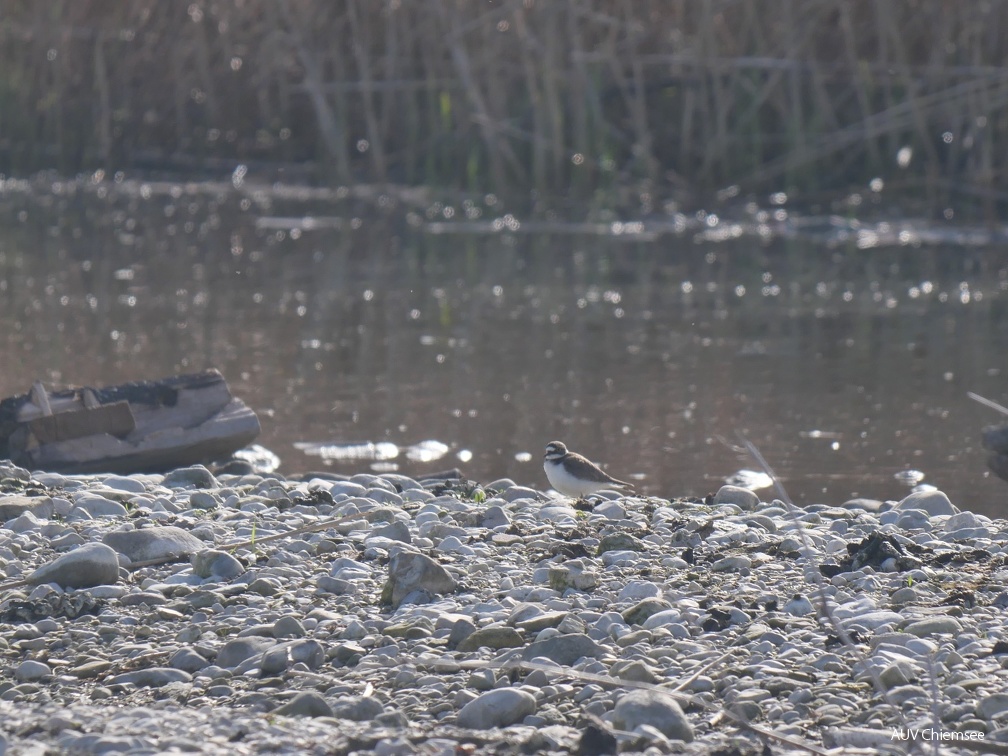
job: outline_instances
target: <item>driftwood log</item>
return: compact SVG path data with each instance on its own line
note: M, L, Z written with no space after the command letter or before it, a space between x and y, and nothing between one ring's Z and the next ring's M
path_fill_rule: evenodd
M49 392L37 382L28 393L0 400L0 455L24 467L64 473L108 473L159 472L182 466L227 458L235 451L251 443L261 431L257 415L240 400L233 397L224 377L214 369L202 373L169 377L155 381L134 382L105 388L73 388Z

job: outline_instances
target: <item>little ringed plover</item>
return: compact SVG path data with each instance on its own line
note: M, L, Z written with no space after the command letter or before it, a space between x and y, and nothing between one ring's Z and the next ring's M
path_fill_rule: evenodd
M574 498L582 498L605 488L633 488L632 484L611 477L600 468L582 455L569 451L563 442L551 441L546 447L544 458L544 470L551 486L561 494Z

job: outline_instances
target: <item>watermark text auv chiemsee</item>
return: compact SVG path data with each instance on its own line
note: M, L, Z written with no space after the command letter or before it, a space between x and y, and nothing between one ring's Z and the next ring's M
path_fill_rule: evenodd
M930 727L920 728L899 728L893 728L890 738L891 741L938 741L945 742L968 741L982 741L985 737L985 732L978 730L955 731Z

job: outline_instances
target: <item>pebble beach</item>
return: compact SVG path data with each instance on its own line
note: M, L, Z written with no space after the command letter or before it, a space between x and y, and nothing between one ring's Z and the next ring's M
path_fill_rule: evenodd
M902 753L938 745L943 753L1008 753L1008 522L980 516L936 490L915 492L898 502L864 499L798 507L729 485L700 501L604 493L577 502L506 480L419 479L393 474L284 476L196 466L156 475L65 476L0 465L0 754L311 754Z

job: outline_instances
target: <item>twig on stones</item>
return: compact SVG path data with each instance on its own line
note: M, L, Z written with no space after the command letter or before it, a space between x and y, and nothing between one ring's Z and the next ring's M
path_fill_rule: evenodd
M992 400L988 399L973 392L967 392L967 396L975 401L999 412L1008 416L1008 408Z

